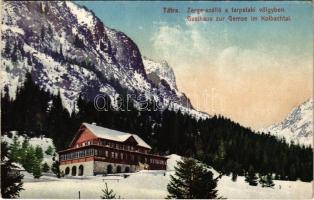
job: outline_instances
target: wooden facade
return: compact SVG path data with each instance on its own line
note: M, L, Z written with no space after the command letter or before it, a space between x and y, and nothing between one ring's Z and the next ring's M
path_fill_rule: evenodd
M103 162L112 165L117 166L116 172L129 172L141 169L141 168L152 170L166 170L166 162L167 158L159 155L151 154L149 146L140 144L136 139L134 135L122 135L127 139L118 141L106 138L106 132L100 137L87 127L92 126L96 126L84 123L80 128L74 139L72 141L68 149L63 150L59 152L60 167L65 167L66 165L71 166L75 164L79 165L85 162L97 163L95 161ZM120 165L125 167L124 171L118 169ZM109 173L112 171L104 169L103 173ZM94 171L93 175L101 172ZM95 170L98 166L92 166Z

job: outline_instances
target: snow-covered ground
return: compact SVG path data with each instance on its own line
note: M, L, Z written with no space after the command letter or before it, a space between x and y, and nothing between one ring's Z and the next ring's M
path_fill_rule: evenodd
M177 160L181 159L180 156L174 155L170 155L168 162L167 171L151 171L147 170L129 174L130 176L126 178L119 176L110 176L104 177L100 176L92 177L70 177L59 179L52 176L46 175L35 181L32 177L26 174L24 181L24 189L21 193L21 198L78 198L78 192L80 191L81 198L99 198L102 194L101 190L105 188L105 183L107 183L109 188L113 189L121 198L137 198L141 199L158 198L165 198L167 195L167 185L170 179L170 175L174 173L173 168ZM275 189L250 186L244 182L244 177L238 177L236 182L231 182L231 177L223 176L218 183L218 190L220 196L230 199L247 199L251 198L258 199L312 199L312 183L307 183L298 181L294 182L290 181L274 181L275 185Z

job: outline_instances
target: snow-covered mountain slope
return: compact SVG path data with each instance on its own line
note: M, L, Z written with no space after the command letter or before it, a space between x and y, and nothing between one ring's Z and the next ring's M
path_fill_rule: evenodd
M174 109L181 109L186 112L198 115L185 95L177 90L174 75L171 68L166 63L160 64L144 59L144 63L140 52L137 46L128 36L123 33L105 26L101 20L94 15L94 13L69 1L54 1L42 2L16 1L12 2L6 1L2 7L1 31L2 35L2 57L0 74L1 78L1 86L7 85L13 98L17 87L22 84L26 72L30 71L35 82L43 88L55 94L60 91L64 104L68 110L72 110L80 93L86 98L92 100L98 93L105 93L113 99L126 91L131 95L144 96L148 99L153 98L162 105L166 106L171 101L174 105ZM207 114L200 113L200 117L207 117ZM152 73L156 78L157 82L151 78Z
M307 145L312 145L313 141L313 97L293 109L283 121L277 124L275 124L265 129L261 130L263 132L272 134L280 138L285 138L287 142L292 142Z

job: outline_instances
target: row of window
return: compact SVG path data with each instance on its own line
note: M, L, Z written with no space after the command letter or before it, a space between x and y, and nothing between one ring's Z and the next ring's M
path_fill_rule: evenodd
M131 155L121 152L117 152L105 150L89 149L84 149L86 150L81 150L74 152L64 154L60 155L60 160L68 160L86 157L87 156L96 156L105 157L113 159L127 160L145 162L143 163L148 163L148 160L150 164L165 164L165 161L157 159L152 158L148 159L145 157L137 155L137 156L131 154Z
M87 149L85 150L81 150L74 152L64 154L60 155L60 160L68 160L80 158L87 156L90 156L97 155L97 150L95 149Z
M162 165L160 164L165 165L166 164L165 161L157 159L152 159L151 157L150 162L152 164L157 164Z
M87 141L80 144L77 144L76 147L79 148L77 147L87 146L92 144L92 141Z
M107 141L102 141L99 143L101 144L105 146L117 149L125 150L130 151L138 151L144 153L148 153L148 150L147 149L137 148L131 145L118 144ZM92 141L87 141L80 144L78 144L76 145L77 149L79 147L90 145L92 144ZM99 146L99 144L98 142L94 142L94 144L98 144Z

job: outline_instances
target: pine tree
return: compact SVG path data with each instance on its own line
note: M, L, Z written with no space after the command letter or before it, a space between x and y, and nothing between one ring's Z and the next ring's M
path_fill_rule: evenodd
M296 181L297 180L296 169L294 164L291 164L289 168L289 173L290 177L289 175L289 180L294 181Z
M249 183L249 185L253 186L257 186L258 182L257 184L257 177L255 173L254 169L251 165L249 168L249 170L246 175L245 177L245 181Z
M59 179L61 176L59 165L59 161L55 160L52 165L51 168L52 171Z
M21 150L22 151L26 153L28 148L29 148L30 144L29 143L29 139L25 138L24 139L22 143Z
M48 114L48 119L49 123L47 125L47 136L52 138L57 149L64 148L71 140L73 136L73 135L68 133L74 133L74 130L69 130L70 126L66 123L70 123L70 116L68 112L63 106L60 92L58 92L58 95L53 97L52 106Z
M168 198L192 199L196 198L201 199L211 199L218 198L216 189L217 185L217 181L221 177L213 178L213 174L207 167L193 159L189 158L184 158L183 161L179 161L175 167L175 176L170 175L171 179L168 185L167 184L167 189L169 193Z
M272 174L267 174L266 178L266 182L265 187L269 187L273 188L275 184L273 182Z
M19 196L19 192L24 189L22 188L23 184L22 182L23 176L17 171L16 170L17 167L13 164L10 158L9 151L7 143L3 142L1 142L1 192L2 198L18 198Z
M26 154L27 154L29 146L29 140L26 138L24 138L24 139L21 146L20 153L19 153L21 157L20 162L23 166L25 169L24 165L27 161L28 162Z
M45 172L49 172L50 168L48 164L45 162L42 166L42 171Z
M9 131L12 130L12 104L13 104L11 100L9 91L9 87L7 85L3 87L3 92L1 92L1 133L4 133Z
M116 199L121 197L116 197L116 195L112 189L109 190L106 182L105 184L105 188L106 189L102 190L103 194L100 198L103 199Z
M52 146L49 145L46 151L44 152L48 155L52 155L54 150Z
M33 160L33 165L32 170L34 178L38 179L39 178L42 176L41 162L36 157L34 161Z
M36 158L35 153L35 149L31 146L29 146L26 151L24 159L23 159L21 164L22 164L24 168L27 172L31 173L33 172L34 162Z
M232 174L232 178L231 178L233 182L236 182L237 178L237 174L233 172Z
M13 162L18 162L18 163L20 162L22 157L21 158L20 151L21 153L20 148L21 150L20 141L19 143L18 138L16 135L13 137L13 141L12 143L9 147L10 151L10 158L11 158Z
M263 188L264 187L266 186L267 179L266 181L266 176L262 175L259 175L259 182Z
M223 140L221 140L219 145L217 154L215 158L215 162L216 162L220 169L222 169L223 172L225 172L225 164L224 160L226 155L225 146Z
M42 161L44 156L43 155L43 151L41 147L37 145L35 149L35 155L37 159L41 162Z

